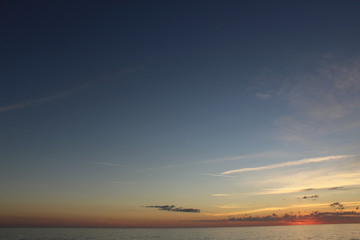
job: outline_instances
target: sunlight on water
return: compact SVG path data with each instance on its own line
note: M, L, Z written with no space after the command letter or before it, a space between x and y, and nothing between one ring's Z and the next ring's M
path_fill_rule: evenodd
M258 239L277 240L301 240L299 239L314 240L322 239L331 240L360 240L360 224L338 224L336 225L318 225L296 226L257 227L223 228L193 228L171 229L98 229L76 228L4 228L0 229L0 240L93 240L101 240L105 239L112 240L206 240L254 240Z

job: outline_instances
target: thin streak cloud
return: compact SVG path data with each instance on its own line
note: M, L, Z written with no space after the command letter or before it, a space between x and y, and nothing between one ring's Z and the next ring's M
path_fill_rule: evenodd
M109 181L109 183L116 184L134 184L137 182L133 181Z
M83 162L92 164L97 165L109 166L118 167L122 167L122 165L120 164L112 163L108 162L94 161L83 161Z
M220 174L216 174L206 173L201 174L204 175L208 176L221 177L225 177L230 178L228 177L233 177L235 176L231 176Z
M219 194L211 194L211 196L216 197L228 197L232 195L228 194L221 194L217 193Z
M275 164L258 167L250 168L243 168L239 169L231 170L221 173L226 175L231 174L244 172L255 171L259 171L273 169L291 166L303 165L304 164L314 163L327 161L334 160L342 159L351 157L353 155L338 155L336 156L331 156L315 158L311 158L303 159L295 161L286 162Z
M86 82L86 83L81 85L52 95L40 98L27 100L16 104L12 104L5 106L0 106L0 113L23 108L46 102L48 102L66 97L74 92L78 91L85 88L92 86L105 81L109 82L110 81L115 77L119 76L123 74L140 70L144 70L142 66L138 67L126 69L114 75L109 76L111 75L105 77L104 79Z
M246 155L242 155L230 157L226 157L214 159L211 159L203 161L198 161L189 163L179 164L170 165L161 167L161 168L165 168L184 167L193 166L209 164L213 164L225 162L230 161L235 161L251 159L258 158L270 158L268 157L275 158L283 158L293 156L289 153L280 151L271 151L267 152L264 152ZM209 175L211 174L207 174L205 175Z
M34 105L59 99L63 98L69 95L74 92L84 88L87 86L85 85L81 85L83 86L73 88L56 94L49 96L41 98L28 100L20 103L14 104L9 105L0 107L0 112L5 112L18 109L25 108Z

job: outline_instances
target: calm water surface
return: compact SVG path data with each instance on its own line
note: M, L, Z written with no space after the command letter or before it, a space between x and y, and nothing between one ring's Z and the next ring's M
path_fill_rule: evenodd
M0 228L0 240L86 240L136 240L204 240L245 240L249 239L284 240L291 240L308 239L319 240L323 239L330 240L340 239L349 240L360 240L360 224L339 224L335 225L318 225L296 226L257 227L221 228L194 228L160 229L101 229L79 228Z

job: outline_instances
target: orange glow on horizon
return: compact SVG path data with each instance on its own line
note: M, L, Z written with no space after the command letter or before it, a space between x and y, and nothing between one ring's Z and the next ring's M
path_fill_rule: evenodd
M188 227L192 228L197 227L238 227L261 226L282 226L291 225L291 226L300 225L335 224L352 223L360 223L359 219L350 219L339 221L324 221L317 219L305 219L293 221L284 221L280 220L274 221L260 221L256 222L246 221L230 221L226 222L216 221L195 221L191 220L187 221L177 220L166 220L160 219L156 220L132 219L124 219L84 218L44 218L36 217L32 218L28 217L7 217L9 218L0 217L0 227L71 227L110 228L175 228Z

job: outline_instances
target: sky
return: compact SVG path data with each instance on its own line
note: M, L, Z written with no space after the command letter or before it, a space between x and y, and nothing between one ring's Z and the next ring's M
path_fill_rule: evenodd
M2 23L0 67L0 227L209 227L338 223L360 223L360 28L359 1L160 1L6 1L1 1L0 18Z

